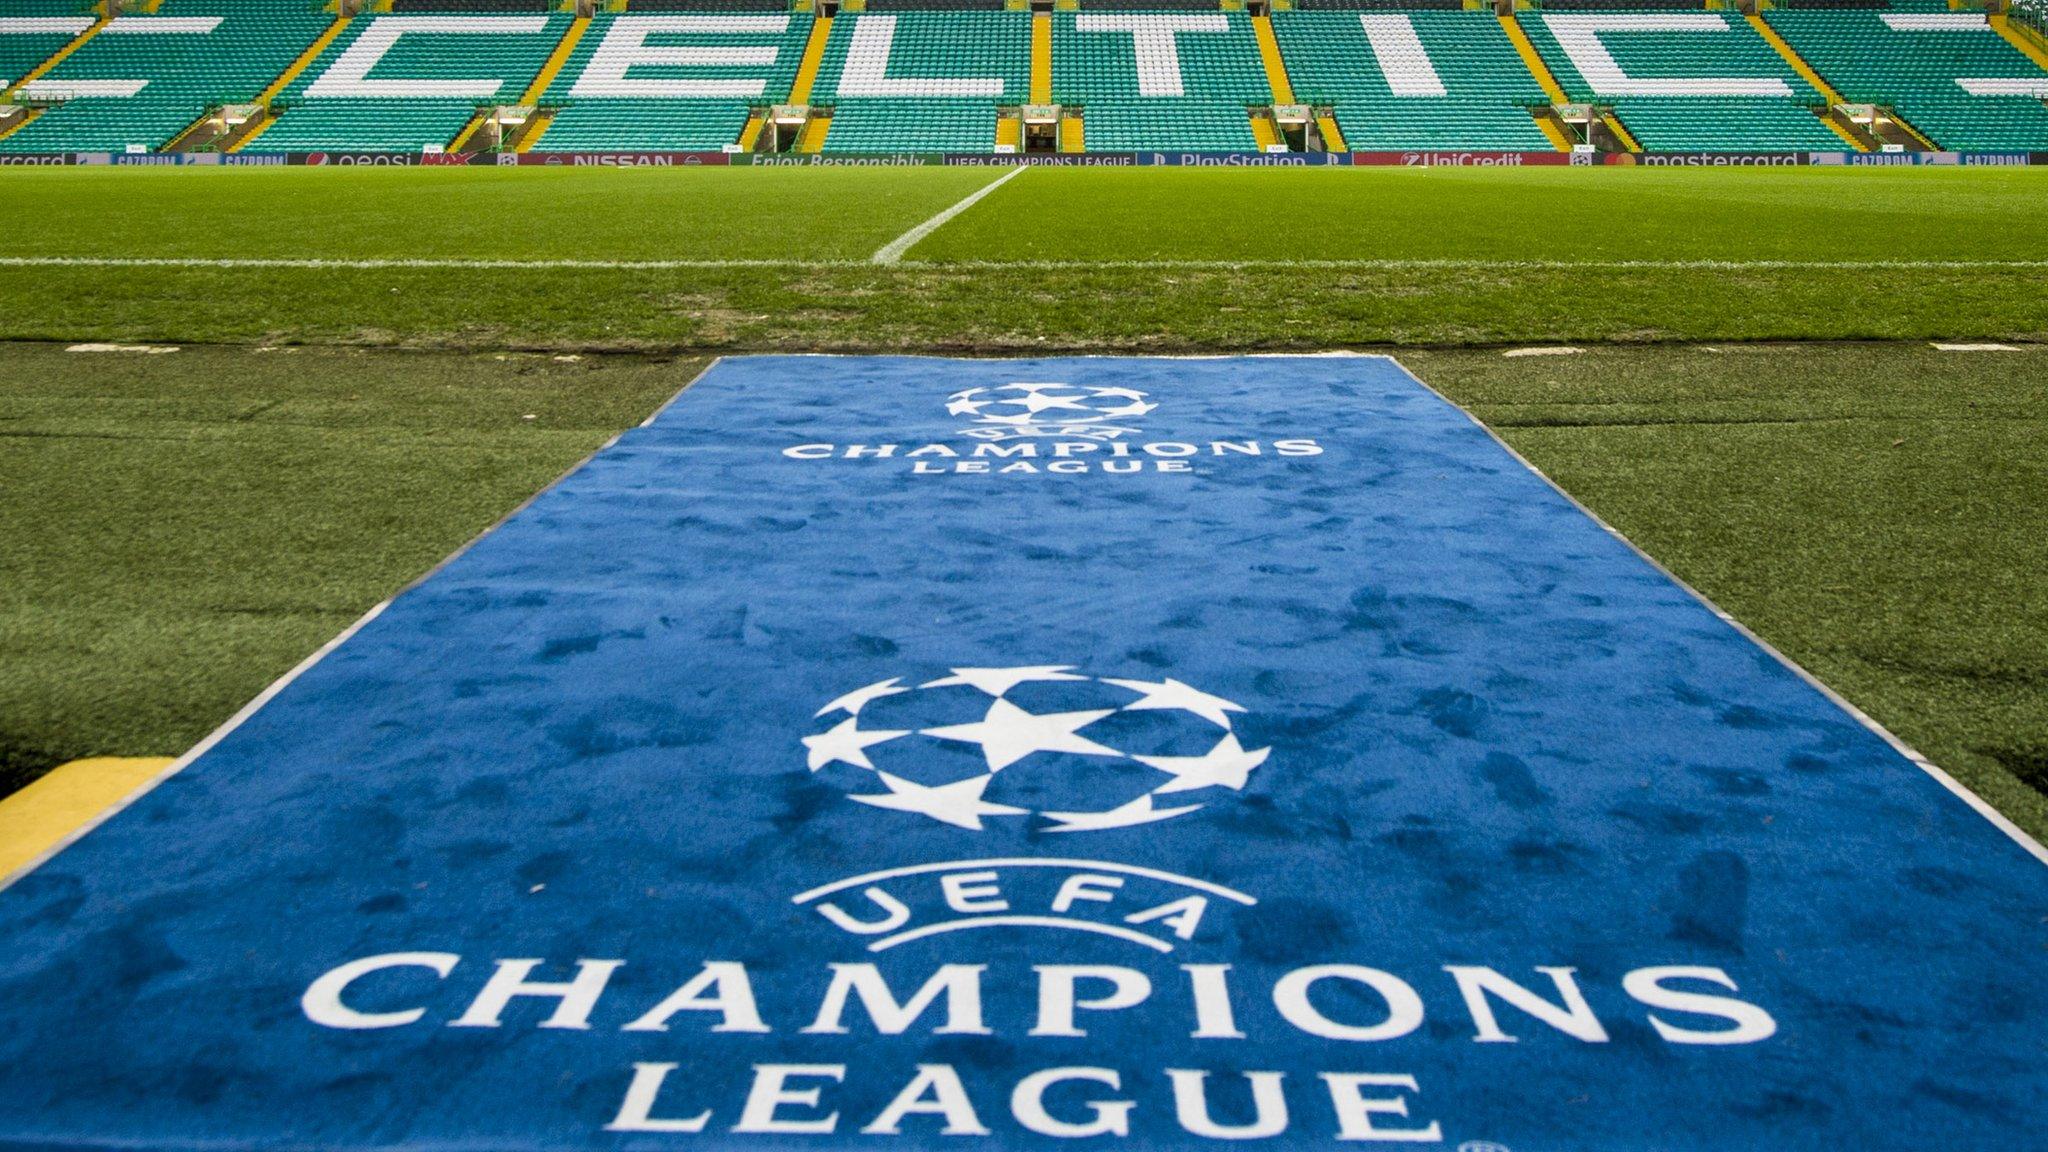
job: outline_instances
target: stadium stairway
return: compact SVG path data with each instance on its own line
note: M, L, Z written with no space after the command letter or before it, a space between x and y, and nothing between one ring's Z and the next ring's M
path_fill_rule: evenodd
M270 127L276 120L270 109L273 102L346 31L352 20L351 16L341 15L257 97L255 102L263 107L263 113L255 122L220 145L227 153L238 153Z
M1817 116L1814 109L1830 105L1825 93L1808 84L1785 56L1735 14L1718 10L1657 11L1577 10L1539 13L1521 22L1529 39L1572 101L1596 106L1615 141L1632 152L1749 152L1842 149L1844 139Z
M576 18L568 14L439 12L429 15L370 15L356 19L272 102L277 118L245 151L321 150L406 151L462 147L476 137L483 119L478 108L509 102L529 90ZM347 74L371 63L350 56L367 37L394 36L388 25L407 21L416 29L387 42L373 67L404 80L376 80ZM460 20L461 30L449 29L445 21Z
M827 151L891 152L910 151L992 152L997 143L998 107L1017 107L1029 99L1032 17L1024 11L912 11L842 15L825 50L812 102L832 109L833 128L823 147Z
M222 10L203 0L193 0L156 14L122 15L99 23L90 35L82 35L17 88L21 97L54 105L0 142L0 150L14 153L159 151L177 141L212 143L226 132L226 116L212 126L215 108L247 105L332 22L310 10L254 3Z
M1315 119L1325 150L1334 153L1345 153L1348 146L1339 126L1332 115L1328 113L1318 113Z
M1296 104L1294 91L1288 76L1269 13L1257 13L1250 18L1258 45L1261 61L1275 102L1281 104Z
M1270 18L1295 101L1329 111L1336 133L1322 125L1325 146L1362 152L1425 149L1542 151L1560 147L1559 139L1543 130L1531 111L1551 109L1548 94L1524 63L1505 25L1491 13L1465 10L1374 10L1365 12L1281 10Z
M107 20L78 14L15 16L0 17L8 35L0 39L0 98L11 97L18 88L41 77L105 27Z
M1841 97L1824 78L1779 35L1759 13L1751 11L1744 18L1757 34L1781 56L1795 73L1826 100L1828 108L1819 115L1825 125L1856 151L1869 152L1882 143L1840 112Z
M1031 66L1029 86L1029 103L1042 106L1051 104L1053 87L1052 76L1052 17L1050 12L1034 12L1031 18Z
M1085 121L1088 146L1097 151L1151 151L1239 152L1259 149L1248 108L1269 106L1273 99L1250 18L1243 12L1104 10L1054 11L1052 38L1053 99L1068 119L1077 108ZM1160 55L1137 47L1148 38L1172 36L1175 50ZM1068 134L1062 131L1062 150L1072 147Z
M1990 152L2048 151L2048 69L1978 11L1864 10L1833 12L1773 8L1763 13L1765 21L1849 102L1889 109L1891 121L1930 148Z
M501 122L497 128L498 136L494 143L497 148L520 153L530 152L551 126L555 115L554 110L540 107L540 102L562 72L591 25L593 19L587 15L577 15L532 82L518 99L519 119L510 135L505 134L505 124ZM458 140L454 151L477 151L482 140L485 116L479 116Z
M1523 63L1554 104L1568 103L1568 99L1544 60L1538 52L1513 12L1502 12L1497 17Z
M1643 149L1639 142L1620 121L1616 115L1610 112L1600 115L1601 122L1605 125L1612 137L1620 146L1623 151L1630 153L1640 153Z
M790 105L809 106L835 21L833 15L819 15L813 23L790 93ZM815 154L821 151L830 130L831 117L814 110L799 134L796 150L802 153Z
M27 85L41 79L101 33L111 22L111 18L103 16L96 19L82 31L29 71L10 88L0 92L0 98L13 98Z
M1987 22L1990 28L2043 70L2048 73L2048 37L2013 23L2009 15L2001 12L1988 15Z

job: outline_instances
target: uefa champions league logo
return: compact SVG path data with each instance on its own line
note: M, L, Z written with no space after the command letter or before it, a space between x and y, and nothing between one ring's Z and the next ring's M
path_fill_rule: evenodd
M1139 429L1117 423L1146 415L1159 407L1142 392L1124 387L1083 387L1053 382L1018 382L991 388L974 387L951 394L946 411L953 416L973 416L976 426L965 430L967 435L993 440L1035 436L1108 440Z
M816 715L831 726L801 739L809 771L846 787L850 799L865 806L908 814L971 831L984 831L991 821L1038 820L1042 831L1063 833L1123 828L1163 821L1197 811L1216 799L1242 790L1271 748L1245 749L1232 723L1242 706L1169 677L1158 681L1088 677L1065 665L951 669L950 675L909 687L898 676L859 688L828 703Z
M885 427L865 432L852 442L814 441L784 445L779 454L791 461L835 462L902 470L916 476L1097 477L1173 474L1190 475L1224 467L1290 465L1326 452L1313 435L1272 435L1269 430L1205 426L1197 439L1153 439L1133 423L1161 407L1144 392L1124 386L1023 381L961 389L948 394L946 412L969 421L954 437L913 438Z

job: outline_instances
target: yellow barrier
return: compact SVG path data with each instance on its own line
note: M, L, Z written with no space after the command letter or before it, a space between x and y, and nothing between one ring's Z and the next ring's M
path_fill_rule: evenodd
M1347 147L1333 115L1320 115L1315 119L1322 137L1325 150L1334 153L1343 153L1347 151Z
M1253 112L1248 114L1255 141L1262 152L1280 141L1274 121L1262 113Z
M170 757L100 758L76 761L60 766L13 795L0 800L0 877L8 876L40 858L159 775L174 762Z
M102 17L19 80L12 88L0 93L0 96L11 95L30 83L44 76L102 31L111 22L110 18Z
M743 129L739 143L743 151L750 152L755 150L759 138L766 125L766 117L758 113L751 113Z
M801 153L814 154L821 151L830 130L831 120L830 115L814 115L804 126L796 149Z
M1988 22L1993 30L2036 64L2048 71L2048 47L2044 47L2044 42L2036 39L2037 34L2029 34L2027 30L2013 26L2008 14L1999 13L1988 16Z
M1831 106L1841 102L1841 97L1768 23L1761 15L1751 13L1746 18L1753 29L1794 69L1797 74L1818 92Z
M1269 15L1255 15L1251 19L1261 59L1275 102L1281 104L1292 104L1296 101Z
M805 105L810 104L813 88L821 66L826 44L829 38L834 18L829 16L821 16L814 21L789 98L790 104Z
M1032 16L1031 33L1031 66L1029 86L1029 101L1034 104L1044 105L1052 103L1052 22L1050 13L1037 13Z
M1567 103L1568 98L1513 14L1504 14L1497 18L1526 67L1553 103Z
M351 22L351 18L345 16L339 18L326 30L269 86L257 97L255 102L266 105L277 97L338 38Z
M40 108L29 108L24 111L12 124L0 130L0 140L4 140L27 125L27 124L40 116L44 110Z
M1641 149L1638 143L1616 116L1610 113L1602 116L1603 121L1618 142L1622 144L1625 150L1630 153L1639 153Z
M522 95L520 103L528 105L537 104L562 70L591 23L591 17L579 17L575 18L533 82Z

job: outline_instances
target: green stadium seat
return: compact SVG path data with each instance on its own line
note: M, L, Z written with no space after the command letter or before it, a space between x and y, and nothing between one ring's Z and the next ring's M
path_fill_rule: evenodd
M841 17L833 27L812 99L820 104L849 99L886 98L915 102L918 98L987 100L990 104L1022 104L1029 98L1031 17L1028 12L998 12L854 14Z
M1527 105L1548 103L1542 87L1526 68L1497 19L1489 12L1457 11L1370 12L1281 11L1273 15L1274 30L1297 96L1310 103L1336 105L1357 101L1382 102L1395 98L1433 98Z
M862 99L839 102L822 150L828 153L902 152L994 152L998 111L991 101L927 99Z
M95 15L95 4L90 0L0 0L0 18L40 16L58 16Z
M694 12L683 14L598 14L540 102L559 109L531 152L632 150L712 151L737 142L753 107L787 100L813 23L808 13Z
M1943 11L1832 12L1771 10L1764 18L1846 101L1887 106L1940 146L1963 151L2048 151L2048 75L1993 30L1982 13Z
M1358 102L1337 105L1334 114L1347 147L1353 151L1412 150L1554 151L1554 145L1525 107L1509 104L1454 100L1411 99L1398 102Z
M1843 151L1849 146L1807 106L1783 100L1704 97L1636 97L1615 101L1615 115L1643 149L1652 152L1712 152Z
M21 95L31 101L62 102L0 142L0 152L120 151L164 146L211 109L226 104L251 101L326 29L332 20L308 9L291 13L268 10L226 15L136 15L117 18L46 74L22 88Z
M1055 12L1053 26L1053 94L1056 103L1087 103L1097 100L1153 100L1183 98L1202 101L1233 101L1243 104L1271 103L1273 96L1262 65L1249 17L1237 12L1086 12Z
M560 109L543 135L529 149L535 152L579 152L620 150L673 151L717 151L738 142L751 112L750 104L740 100L590 100Z
M1813 111L1826 102L1741 15L1723 11L1601 12L1546 12L1520 21L1562 88L1572 99L1611 106L1624 126L1647 151L1750 152L1797 150L1841 150L1847 145Z
M1215 151L1255 151L1258 146L1247 117L1247 106L1273 102L1249 18L1240 12L1174 12L1086 11L1053 14L1053 95L1058 104L1084 106L1085 142L1090 151L1172 150Z
M1549 151L1553 145L1530 115L1529 105L1548 105L1548 99L1491 11L1280 11L1272 15L1275 34L1298 100L1332 107L1346 146L1354 150L1475 149L1510 151Z
M429 146L449 146L481 106L517 101L532 83L568 29L570 15L486 15L463 13L426 15L370 15L358 18L280 97L278 118L243 150L250 152L332 150L421 151Z
M1024 104L1029 98L1031 18L1027 11L975 11L967 12L860 13L844 16L835 24L823 58L813 101L836 106L823 151L837 153L911 151L993 152L998 106Z
M1084 120L1086 148L1091 151L1153 151L1250 152L1259 149L1244 104L1188 99L1156 99L1152 100L1098 100L1087 103Z
M80 14L19 14L0 8L0 91L10 87L92 25L92 16Z

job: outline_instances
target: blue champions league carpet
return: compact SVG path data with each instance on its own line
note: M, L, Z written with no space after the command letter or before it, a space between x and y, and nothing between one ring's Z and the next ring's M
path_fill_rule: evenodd
M2038 1149L2048 1137L2048 869L2032 847L1633 551L1391 360L1372 358L955 360L772 357L723 361L673 403L371 619L142 798L0 893L0 1146L67 1149L1050 1148L1426 1143L1473 1152Z

